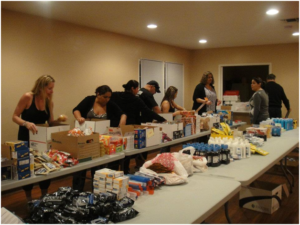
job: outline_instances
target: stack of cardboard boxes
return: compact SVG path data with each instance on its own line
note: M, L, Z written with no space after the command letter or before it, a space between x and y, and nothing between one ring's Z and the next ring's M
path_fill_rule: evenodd
M13 165L14 167L13 171L15 171L14 174L14 178L19 180L28 178L31 176L30 165L30 152L28 146L28 142L26 141L7 141L6 140L5 145L9 146L7 155L10 155L10 157L13 161Z

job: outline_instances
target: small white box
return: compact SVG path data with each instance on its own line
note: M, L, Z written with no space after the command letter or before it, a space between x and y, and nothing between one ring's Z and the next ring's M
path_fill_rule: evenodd
M116 172L109 173L108 176L110 178L116 178L124 176L124 172L122 171L114 171Z
M123 176L121 177L115 178L113 181L114 184L118 184L121 185L126 184L127 185L129 181L129 177L125 176Z

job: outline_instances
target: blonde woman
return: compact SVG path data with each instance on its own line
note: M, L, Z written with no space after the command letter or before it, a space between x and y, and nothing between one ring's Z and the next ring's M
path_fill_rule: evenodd
M178 90L176 87L172 86L170 86L165 93L163 100L162 98L161 106L161 110L163 113L167 113L169 112L173 113L173 117L177 115L180 115L182 110L184 110L184 108L176 104L174 101L177 96L178 92ZM175 112L175 109L180 110Z
M53 106L52 97L55 81L50 75L44 75L39 77L31 91L24 94L19 101L13 114L12 121L19 125L18 140L27 141L29 146L29 132L36 134L38 131L36 124L44 124L47 120L48 124L54 122L53 117ZM46 194L48 190L51 180L46 180L39 183L40 189L41 187L42 196ZM25 190L27 200L30 201L31 199L31 191L33 187L33 184L23 186L24 192Z

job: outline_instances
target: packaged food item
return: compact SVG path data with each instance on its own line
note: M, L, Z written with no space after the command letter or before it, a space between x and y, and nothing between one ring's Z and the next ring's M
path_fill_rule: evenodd
M134 203L135 202L131 199L127 197L122 198L120 201L116 201L112 203L113 209L115 211L120 211L125 209L126 208L131 207Z
M104 203L109 202L115 201L117 198L116 194L109 192L105 192L107 193L101 193L98 195L98 199L99 201Z
M49 172L50 171L43 167L35 171L35 175L47 175Z
M132 208L127 208L123 210L118 212L112 212L112 214L110 216L110 220L115 223L117 222L121 222L126 220L131 219L137 216L139 212Z
M107 218L103 217L99 217L99 218L92 220L91 219L91 224L107 224L109 220Z

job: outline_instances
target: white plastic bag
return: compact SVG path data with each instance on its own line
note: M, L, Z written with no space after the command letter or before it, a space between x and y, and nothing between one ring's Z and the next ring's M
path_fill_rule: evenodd
M190 147L185 148L177 152L172 153L181 163L183 167L184 167L190 177L193 173L193 155L195 151L195 148L190 146ZM184 150L190 150L190 153L191 155L183 153Z
M202 157L198 156L196 158L195 156L193 160L194 172L204 172L208 169L207 165L207 161L206 157Z
M165 153L161 154L158 154L155 158L144 163L144 165L140 168L140 172L145 172L151 174L157 174L157 175L165 177L166 181L166 185L174 185L183 183L187 182L188 173L180 162L180 161L175 158L176 157L171 154L173 153ZM166 166L168 163L169 167L167 168L172 168L173 173L156 173L156 172L149 169L147 168L149 167L154 163L158 163L161 162L165 164Z

